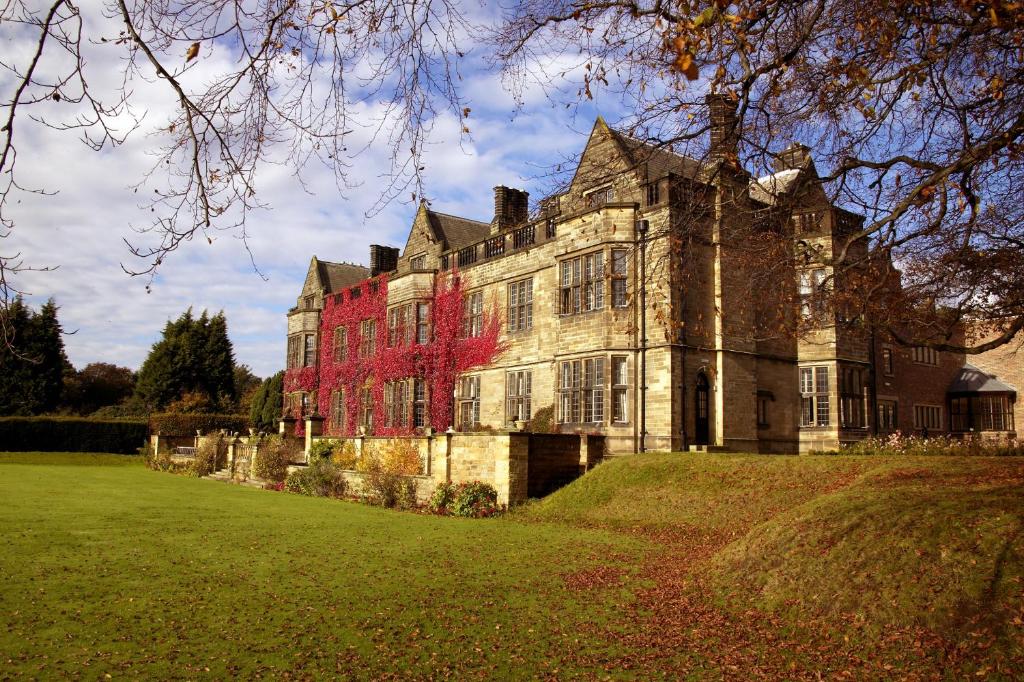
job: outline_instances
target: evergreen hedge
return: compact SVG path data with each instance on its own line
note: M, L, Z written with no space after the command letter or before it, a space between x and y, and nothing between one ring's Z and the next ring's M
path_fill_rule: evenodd
M0 417L0 451L90 452L136 454L145 443L147 436L147 423L143 420L100 420L76 417L39 416L35 417Z
M236 432L243 433L247 431L249 421L246 415L187 413L158 413L150 416L149 425L150 433L159 433L165 436L195 436L197 430L207 434L223 429L229 432Z

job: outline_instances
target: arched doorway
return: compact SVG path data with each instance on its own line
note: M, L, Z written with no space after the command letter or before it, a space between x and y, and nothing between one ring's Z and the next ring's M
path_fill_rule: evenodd
M698 373L697 378L695 392L695 422L694 441L696 445L709 445L709 383L705 373L703 371Z

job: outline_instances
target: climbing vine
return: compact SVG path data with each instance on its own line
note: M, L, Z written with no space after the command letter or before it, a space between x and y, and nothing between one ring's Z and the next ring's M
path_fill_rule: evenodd
M425 381L428 400L428 423L436 431L446 430L453 422L452 394L459 374L490 363L503 350L499 341L500 320L496 310L484 316L483 332L477 337L462 338L464 282L457 272L437 274L430 306L430 334L427 344L411 343L388 347L387 310L388 277L383 275L364 281L359 285L326 297L321 317L321 351L318 375L311 378L301 369L286 377L285 391L317 391L318 412L325 416L330 414L332 396L338 388L344 391L344 433L336 433L329 421L325 426L329 435L354 435L358 424L362 390L370 390L375 435L405 435L413 432L413 427L385 427L384 386L387 382L419 377ZM363 321L375 322L372 354L362 339ZM344 329L345 348L339 354L335 349L338 329Z

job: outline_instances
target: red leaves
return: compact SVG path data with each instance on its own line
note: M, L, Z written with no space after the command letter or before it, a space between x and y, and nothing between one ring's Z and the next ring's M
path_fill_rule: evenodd
M372 391L374 432L378 435L403 435L412 433L413 427L388 428L384 426L384 383L417 376L426 380L429 402L429 424L434 430L443 431L453 424L452 395L458 375L472 368L489 364L501 350L499 342L500 320L496 310L485 316L483 331L480 336L460 339L463 317L463 284L457 272L449 274L438 274L430 310L430 340L425 344L413 344L388 347L387 316L388 279L385 274L359 284L360 294L355 298L347 291L327 297L321 319L321 354L318 387L318 408L322 415L329 415L332 395L337 389L344 389L345 405L345 434L333 433L329 422L326 431L332 435L354 435L358 424L361 391L365 386ZM368 357L359 357L363 320L375 320L375 352ZM335 330L340 327L346 329L347 351L344 358L336 359L334 349ZM312 390L312 386L303 385L301 390ZM290 383L286 373L286 393Z

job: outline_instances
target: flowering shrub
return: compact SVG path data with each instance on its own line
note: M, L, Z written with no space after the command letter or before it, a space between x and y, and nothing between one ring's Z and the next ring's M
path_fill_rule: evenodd
M329 459L321 457L312 460L307 467L298 469L289 475L284 484L284 489L290 492L312 496L340 498L344 498L347 488L347 484L341 469L332 463Z
M430 510L435 513L454 516L478 518L489 517L499 514L502 510L497 501L497 492L491 485L477 481L454 484L446 482L441 483L435 490L428 504Z
M1024 442L1018 439L1002 440L992 440L977 438L968 438L960 439L943 436L926 438L918 435L906 436L897 431L887 436L872 437L842 448L843 454L860 455L915 456L991 456L1024 455Z

